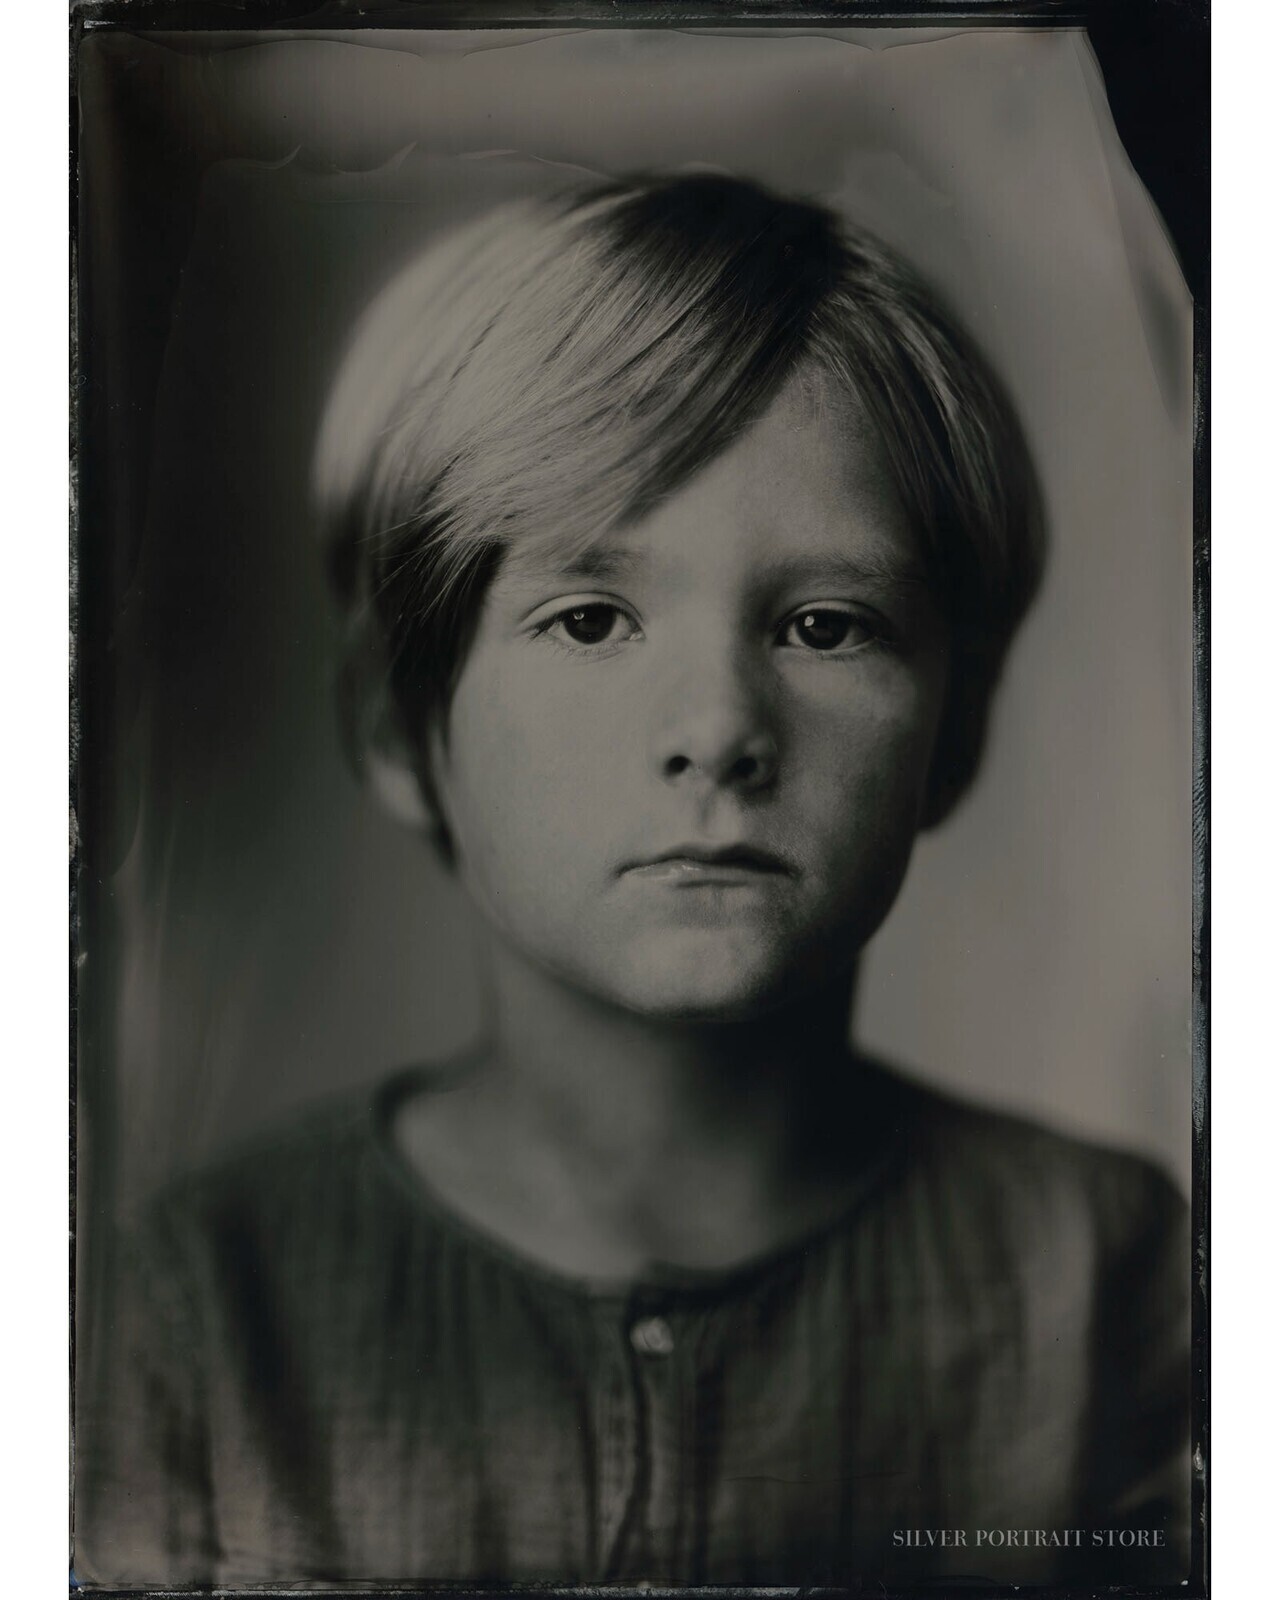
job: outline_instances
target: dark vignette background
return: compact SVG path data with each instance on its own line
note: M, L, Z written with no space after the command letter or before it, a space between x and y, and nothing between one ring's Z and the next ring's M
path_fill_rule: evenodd
M253 1111L260 1085L245 1077L219 1103L177 1093L156 1116L156 1093L121 1093L129 1069L120 1052L146 1023L121 1024L130 997L173 982L164 951L121 937L141 906L173 891L173 862L137 860L142 815L192 813L216 794L223 832L188 853L186 883L174 906L187 938L202 903L256 908L283 891L262 851L264 813L288 814L297 852L291 892L314 893L289 926L314 928L314 938L248 951L249 964L294 994L330 931L331 814L273 738L266 717L249 727L235 714L249 703L287 702L315 722L294 730L300 744L331 739L332 711L313 687L329 668L328 642L307 623L326 608L320 565L301 573L287 541L271 542L270 529L298 514L290 488L304 477L312 416L279 420L302 388L317 390L335 355L337 335L368 281L369 251L402 252L423 231L402 202L366 192L312 235L329 249L313 265L293 258L288 297L250 276L276 222L281 258L295 217L234 185L219 197L210 169L288 159L288 144L265 151L259 130L193 111L140 57L125 50L80 63L79 254L78 829L78 1121L81 1248L126 1197L301 1097L296 1090L273 1099L269 1060L260 1064L265 1111ZM1207 43L1199 10L1172 4L1115 6L1091 18L1089 31L1119 135L1162 212L1203 320L1207 285ZM200 993L199 971L187 971L190 1039L214 1061L237 1052L235 995ZM229 393L256 407L262 426L274 429L272 450L249 461L218 400ZM354 951L383 932L384 902L348 884L346 936ZM211 350L189 308L203 295L227 296L239 343ZM402 949L414 938L414 961L450 958L449 907L433 931L404 922ZM155 550L156 504L183 509L190 535ZM451 196L458 209L505 190L498 164ZM210 921L214 945L254 921L230 913ZM218 660L222 689L192 673L192 662ZM247 952L205 947L212 965L244 963ZM302 350L306 370L282 376L280 353ZM373 1077L392 1064L375 1049L359 1070ZM170 1063L177 1082L200 1077L192 1062ZM189 53L190 40L147 42L148 47ZM343 244L359 211L360 251ZM258 372L245 374L245 353L264 351ZM158 684L169 709L158 721L152 714ZM244 218L254 216L253 250L245 251ZM363 811L358 826L380 831L385 824ZM220 541L223 560L209 561L210 537ZM173 374L199 374L196 392ZM156 18L131 11L134 30ZM209 88L200 70L184 86ZM261 654L265 638L286 646ZM79 1287L94 1305L89 1275Z

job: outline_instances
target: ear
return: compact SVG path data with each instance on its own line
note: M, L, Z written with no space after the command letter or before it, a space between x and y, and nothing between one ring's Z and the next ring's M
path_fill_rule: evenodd
M438 826L439 818L424 796L419 776L412 764L397 753L371 746L364 751L363 761L370 786L385 809L401 823L417 831L428 831Z
M456 865L456 856L445 801L437 779L444 741L436 729L428 733L426 751L412 751L402 738L384 726L382 739L370 741L365 747L361 763L364 777L387 812L410 830L426 836L444 866L451 869Z

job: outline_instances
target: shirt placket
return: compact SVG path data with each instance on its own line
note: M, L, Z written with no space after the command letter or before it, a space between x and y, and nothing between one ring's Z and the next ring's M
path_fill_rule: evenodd
M602 1547L604 1581L663 1581L679 1564L684 1531L683 1459L692 1417L694 1368L690 1346L693 1331L686 1316L660 1291L647 1291L634 1294L612 1325L610 1375L620 1371L624 1381L609 1393L620 1409L611 1419L602 1469Z
M619 1333L619 1324L626 1319L616 1302L605 1302L596 1308L597 1332L602 1350L596 1434L597 1509L592 1558L598 1580L607 1582L615 1571L627 1541L636 1498L638 1470L642 1465L638 1430L639 1416L627 1343Z

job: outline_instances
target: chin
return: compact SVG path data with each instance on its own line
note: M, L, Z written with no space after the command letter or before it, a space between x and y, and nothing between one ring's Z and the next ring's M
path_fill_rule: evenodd
M784 959L764 943L668 932L626 953L594 987L607 999L635 1013L669 1021L706 1022L739 1022L768 1014L812 988L824 975L797 970L794 959Z

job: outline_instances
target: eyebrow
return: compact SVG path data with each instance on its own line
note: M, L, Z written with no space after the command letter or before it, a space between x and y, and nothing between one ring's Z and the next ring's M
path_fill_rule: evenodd
M642 552L626 546L600 544L577 550L566 551L542 545L529 550L514 549L504 564L505 572L519 580L613 580L632 576L645 565L646 559Z
M854 556L834 551L786 557L767 566L761 575L765 582L779 586L793 584L830 584L837 588L848 587L879 592L907 594L933 588L928 573L913 557L897 553L878 551L873 548Z
M930 591L934 586L926 570L914 557L901 553L871 549L852 555L830 550L808 554L786 554L764 565L758 575L759 588L818 585L906 595ZM631 578L644 569L649 558L642 552L626 545L602 544L567 553L545 548L513 552L505 565L507 573L518 581L540 581L553 578L557 581L613 581Z

